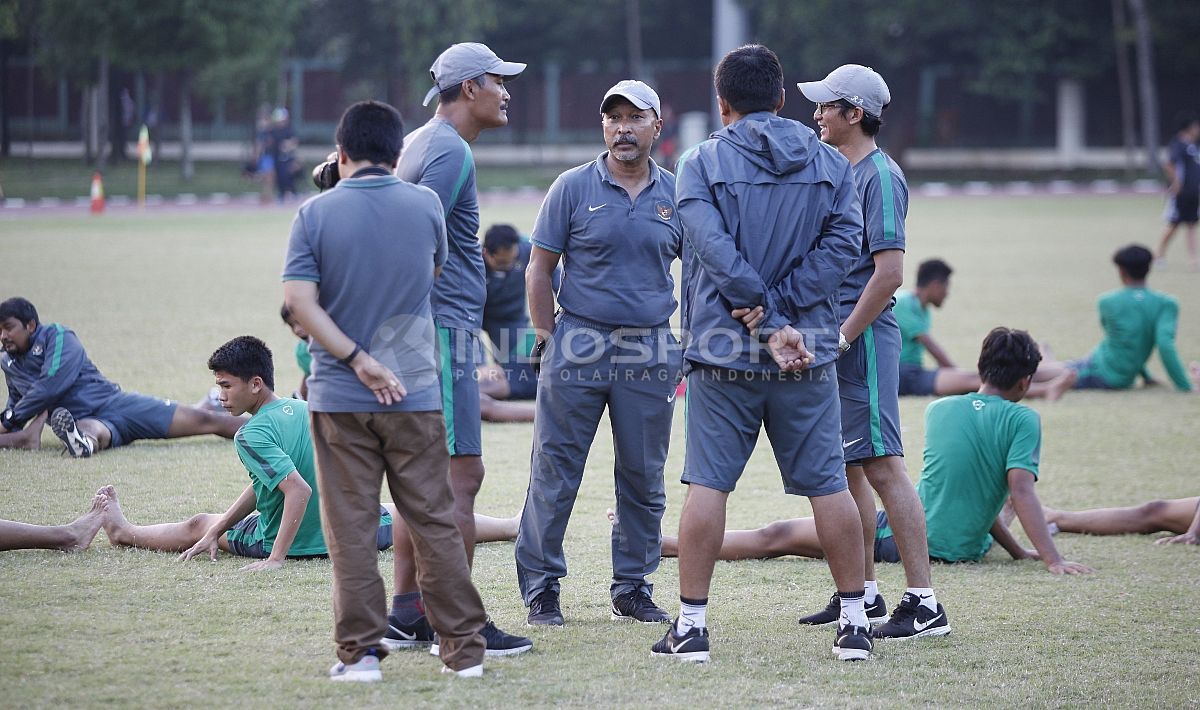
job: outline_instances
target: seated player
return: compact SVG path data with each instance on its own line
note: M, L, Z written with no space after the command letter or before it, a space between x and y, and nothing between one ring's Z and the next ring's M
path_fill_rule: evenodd
M201 408L121 390L119 386L105 378L90 360L74 332L59 324L42 324L33 303L16 296L0 303L0 343L5 351L0 360L8 385L9 398L0 420L5 432L17 432L43 412L49 412L51 427L73 457L87 457L100 450L127 444L138 439L169 438L213 433L231 439L242 423L239 418Z
M981 384L978 373L971 370L958 368L930 333L931 323L930 304L940 309L949 292L949 280L953 270L941 259L929 259L919 264L915 289L897 292L893 311L902 335L900 362L899 395L932 395L943 396L977 391ZM1055 401L1075 384L1075 372L1063 363L1043 361L1036 373L1026 397L1043 397ZM929 370L923 367L923 357L927 350L938 364L937 369Z
M1162 544L1182 543L1187 544L1200 544L1200 496L1180 499L1154 500L1137 506L1069 511L1044 507L1044 514L1052 533L1061 532L1097 535L1149 534L1160 532L1175 533L1172 537L1159 538L1156 542Z
M483 251L486 273L486 296L483 318L483 328L491 341L493 362L479 365L478 372L482 420L495 422L533 422L535 408L531 402L536 396L537 376L528 360L533 338L526 302L525 271L529 261L532 246L512 225L497 224L489 227L484 236Z
M309 335L302 325L293 316L285 303L281 307L280 314L282 319L291 330L297 339L294 351L296 362L302 373L302 378L298 387L293 393L293 398L307 400L307 382L311 374L311 365L312 359L309 350Z
M981 560L995 539L1014 559L1039 559L1055 574L1091 574L1089 567L1063 559L1053 544L1042 507L1032 488L1038 476L1041 430L1037 413L1017 403L1029 389L1041 355L1028 333L996 327L985 339L978 365L982 382L979 393L946 397L932 402L926 410L924 466L917 488L925 510L931 560L949 562ZM790 555L822 557L823 553L812 518L799 518L774 522L756 530L726 531L718 558L724 560L756 559ZM875 556L877 562L898 562L900 558L883 511L878 511ZM1027 550L1016 541L999 514L1009 498L1035 550ZM663 556L677 555L677 539L663 536Z
M1148 248L1134 244L1118 250L1113 257L1123 287L1099 296L1098 307L1104 339L1087 357L1067 363L1077 374L1076 388L1120 390L1131 388L1139 375L1147 385L1155 384L1145 366L1156 347L1163 366L1178 391L1192 391L1196 388L1192 380L1200 375L1200 368L1193 362L1190 375L1184 367L1176 350L1175 337L1179 314L1178 302L1171 296L1148 288L1146 282L1153 258Z
M84 550L89 547L101 526L109 504L108 498L100 493L93 497L90 509L71 523L59 526L36 525L0 519L0 551L23 549L54 549L66 552L75 552Z
M214 561L218 550L259 560L241 568L248 571L280 568L288 558L326 557L328 552L322 531L313 450L306 402L275 396L272 356L265 343L251 336L240 336L219 347L207 363L221 392L221 402L232 415L251 414L234 438L237 454L249 475L250 483L224 514L202 513L180 522L151 525L134 525L125 518L113 486L107 486L98 491L110 500L103 527L113 545L181 553L183 561L205 553ZM380 550L391 546L391 516L383 507L376 539Z

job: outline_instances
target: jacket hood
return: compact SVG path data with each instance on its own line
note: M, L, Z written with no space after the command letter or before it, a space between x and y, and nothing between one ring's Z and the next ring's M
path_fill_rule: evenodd
M765 112L748 115L711 135L713 138L727 142L748 160L758 167L777 175L783 175L799 171L812 161L814 153L820 149L820 143L815 133L803 124Z

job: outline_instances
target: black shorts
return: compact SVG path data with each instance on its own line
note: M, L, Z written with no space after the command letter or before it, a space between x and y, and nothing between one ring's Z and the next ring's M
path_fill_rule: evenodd
M1200 192L1190 192L1174 196L1168 199L1164 215L1167 222L1171 224L1196 224L1200 215Z

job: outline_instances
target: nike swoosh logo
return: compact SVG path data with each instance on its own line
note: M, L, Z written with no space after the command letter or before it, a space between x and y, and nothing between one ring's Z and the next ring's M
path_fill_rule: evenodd
M852 441L843 443L843 449L846 449L863 440L863 436L859 438Z
M607 202L598 206L593 207L589 205L588 210L589 212L593 212L606 206Z
M919 622L914 620L914 626L917 632L921 632L936 622L943 617L943 614L939 614L928 621L924 623Z
M392 625L388 624L391 631L402 640L416 640L416 633L406 633Z
M668 395L666 399L667 403L672 403L676 398L678 389L672 391L671 395Z
M677 653L685 646L689 643L691 639L685 639L677 645L668 641L668 645L670 648L672 653Z

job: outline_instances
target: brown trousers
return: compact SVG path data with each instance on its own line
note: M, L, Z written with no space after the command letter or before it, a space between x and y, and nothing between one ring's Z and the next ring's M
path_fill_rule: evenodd
M376 538L382 480L385 476L393 502L411 532L416 554L418 580L429 622L439 636L441 660L455 671L482 663L486 643L478 633L487 620L481 599L471 580L464 545L453 515L453 496L449 480L449 461L443 415L438 411L425 412L355 413L311 412L311 418L323 530L333 568L334 635L339 659L350 665L372 648L381 658L387 654L381 640L387 629L387 597L379 571Z

